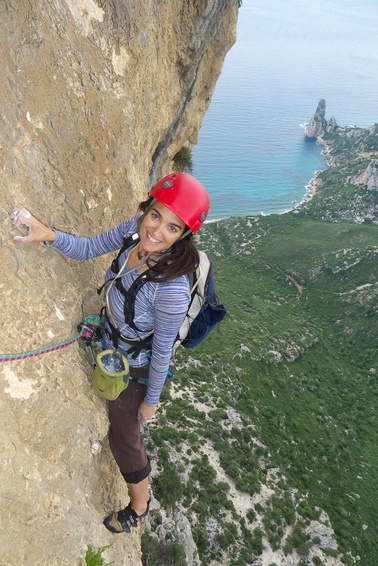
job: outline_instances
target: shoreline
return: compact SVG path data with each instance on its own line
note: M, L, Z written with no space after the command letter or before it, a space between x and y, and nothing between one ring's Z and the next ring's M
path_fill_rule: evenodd
M321 185L321 181L318 177L322 170L317 170L314 172L314 176L306 186L307 192L303 200L292 210L296 210L311 200L319 191L319 186Z
M318 177L320 173L325 170L316 170L313 177L306 186L308 192L305 197L298 205L295 209L299 209L302 205L309 201L319 192L322 181ZM320 135L316 139L316 143L322 146L323 148L321 153L324 155L328 168L332 167L334 163L334 159L331 157L330 150L330 144L325 141Z
M314 197L319 191L322 184L322 180L318 178L319 174L327 169L319 169L314 171L314 175L304 187L306 191L302 199L294 204L294 200L292 208L287 209L280 212L265 213L261 212L257 214L248 214L223 218L213 218L205 221L205 225L235 218L269 216L275 214L287 214L288 212L297 211ZM316 138L316 143L322 146L322 154L325 158L327 167L332 167L334 163L334 159L330 153L330 144L325 141L321 136Z

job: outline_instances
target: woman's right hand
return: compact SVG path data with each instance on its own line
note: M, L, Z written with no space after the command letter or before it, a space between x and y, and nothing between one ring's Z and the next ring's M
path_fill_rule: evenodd
M28 226L28 234L25 236L16 236L12 239L19 243L28 243L45 241L52 242L55 240L56 236L55 232L49 227L43 224L33 216L31 214L26 208L19 208L9 215L12 220L13 228L17 228L22 225Z

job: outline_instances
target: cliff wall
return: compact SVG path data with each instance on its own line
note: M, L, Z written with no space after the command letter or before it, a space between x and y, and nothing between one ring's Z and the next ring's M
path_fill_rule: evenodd
M35 3L25 0L1 0L0 5L0 61L2 72L0 131L1 202L0 223L0 285L2 296L2 353L26 352L72 337L84 315L97 312L102 304L95 291L111 258L105 257L83 263L70 261L42 245L21 246L14 244L9 213L23 204L48 225L88 236L111 227L136 211L137 203L146 196L148 185L171 170L171 159L184 144L194 145L227 52L235 40L237 3L230 0L145 0L45 0ZM102 524L103 517L114 508L127 503L127 489L110 456L106 441L107 427L106 404L94 395L89 384L90 366L82 348L77 344L46 355L0 364L2 481L1 486L1 565L83 565L87 546L100 547L111 544L104 556L117 565L140 564L140 533L117 537L107 532Z

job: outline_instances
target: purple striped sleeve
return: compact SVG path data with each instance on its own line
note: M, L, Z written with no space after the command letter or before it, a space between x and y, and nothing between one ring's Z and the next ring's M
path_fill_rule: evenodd
M121 223L113 229L97 235L89 237L78 236L54 230L56 234L56 238L54 242L47 245L56 249L68 258L76 260L84 260L93 258L110 252L118 249L122 246L125 236L137 231L137 216L127 221Z

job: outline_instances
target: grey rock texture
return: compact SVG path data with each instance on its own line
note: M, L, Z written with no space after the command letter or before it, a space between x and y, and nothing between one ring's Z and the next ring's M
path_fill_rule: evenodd
M1 206L0 221L0 287L2 295L2 354L31 351L76 335L76 326L86 314L97 313L102 305L95 291L111 258L105 257L83 263L71 261L42 245L15 245L8 213L24 205L44 223L81 235L90 235L110 228L136 212L137 203L146 196L148 185L171 170L171 159L183 145L194 145L226 54L235 40L237 4L228 0L183 1L45 0L38 2L6 0L0 3L0 61L2 72L0 127ZM128 503L127 489L110 456L106 438L108 425L105 403L92 392L89 380L91 368L83 348L76 342L69 347L41 356L0 364L2 477L1 486L1 564L30 566L82 565L88 545L97 548L111 544L103 556L119 566L140 565L140 532L118 537L107 532L101 523L105 514Z
M332 117L326 122L326 128L325 128L327 133L333 133L337 131L338 127L336 120L334 116L330 116Z
M374 125L369 128L368 128L370 135L377 135L378 133L378 125L376 122Z
M326 103L324 99L321 99L318 104L317 108L314 114L306 126L305 130L307 137L312 138L316 138L319 136L321 136L324 131L325 121Z
M357 185L364 185L369 190L374 191L378 190L378 159L372 159L365 171L360 175L356 178L351 178L351 183Z

